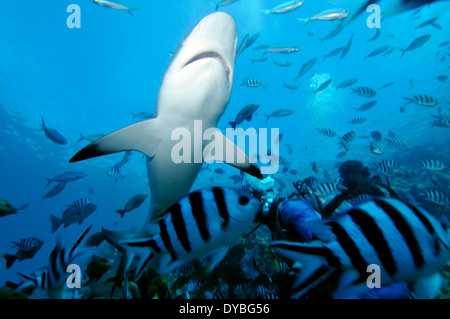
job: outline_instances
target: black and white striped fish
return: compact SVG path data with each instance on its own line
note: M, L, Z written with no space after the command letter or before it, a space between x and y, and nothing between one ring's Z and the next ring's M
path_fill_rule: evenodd
M347 200L352 206L358 206L364 203L373 199L373 196L366 194L361 194L354 198Z
M18 242L13 242L13 248L19 248L15 255L7 254L2 255L6 260L6 269L10 268L16 260L21 261L27 259L32 259L36 253L42 246L44 243L43 241L35 237L26 238L22 239Z
M106 173L108 176L114 180L114 184L115 184L122 179L126 177L120 173L120 169L117 169L113 167L114 168L109 169Z
M438 160L432 159L430 160L423 160L421 163L425 169L433 171L440 171L446 168L445 164Z
M432 122L430 122L431 125L441 127L450 127L450 117L446 115L440 114L438 115L431 115L431 116L436 119Z
M358 87L356 88L352 88L353 92L353 93L357 93L359 96L366 97L370 98L373 97L377 95L377 93L374 89L367 87Z
M364 123L367 119L364 117L357 117L352 119L348 122L351 124L360 124Z
M384 140L380 140L378 141L372 141L370 144L370 149L372 153L379 155L386 153L388 150L389 152L390 144Z
M287 88L292 90L296 90L298 89L298 85L294 82L296 81L287 81L289 82L285 82L284 85Z
M349 143L353 141L356 135L356 134L353 130L345 134L341 137L341 141L342 141L348 144Z
M68 266L73 263L75 259L84 252L80 248L80 244L92 226L89 226L83 233L69 251L66 251L64 247L62 247L59 241L50 255L48 266L44 267L37 275L28 275L21 273L18 274L32 283L34 288L38 290L36 294L39 298L46 297L53 299L65 298L64 289L66 286L69 275L67 271Z
M399 165L395 160L389 159L386 159L382 160L379 164L389 167L394 168L398 168L399 166Z
M378 131L374 131L370 132L370 135L375 142L378 142L382 140L382 134Z
M428 200L436 204L441 205L447 205L450 203L448 197L443 193L442 192L435 189L430 189L422 191L423 196Z
M135 281L137 280L148 265L152 264L157 268L160 274L166 274L191 261L215 254L209 269L212 269L225 256L231 244L245 233L254 222L260 211L260 201L237 189L225 187L213 187L198 190L183 197L164 213L163 217L154 221L149 227L149 236L136 238L124 237L121 233L103 230L102 233L107 241L120 250L126 251L122 265L129 265L133 258L137 264ZM117 274L117 279L122 278L121 274Z
M380 268L379 276L381 287L386 286L392 283L401 282L417 284L415 294L425 299L418 287L429 287L431 281L435 282L439 277L439 272L446 264L450 256L450 232L433 216L422 209L392 198L376 198L357 207L351 208L337 218L327 219L311 222L305 225L319 240L306 244L284 241L275 241L270 244L276 253L301 263L302 267L296 280L292 285L291 296L295 298L302 296L315 286L328 280L336 284L330 287L328 293L335 298L339 298L368 291L367 282L372 272L368 270L368 265L376 265ZM434 298L438 292L434 291L428 298Z
M82 234L70 250L68 251L58 242L53 250L50 255L48 268L47 275L47 283L46 288L49 298L54 299L62 298L63 294L63 290L66 285L67 280L69 275L67 271L68 266L74 262L75 258L77 258L82 252L79 247L84 238L91 228L93 226L89 226Z
M384 162L380 162L375 164L375 167L378 171L387 176L392 176L394 173L394 166L391 166L387 164Z
M325 197L329 195L337 193L339 190L337 186L338 183L326 182L324 183L318 184L318 185L314 187L313 191L314 195L318 196L319 197Z
M397 149L403 151L409 151L409 147L406 144L406 143L400 140L396 139L386 139L386 141L392 145Z
M241 85L244 85L248 87L255 88L260 87L262 84L262 82L256 79L252 78L246 78L242 81Z
M324 129L318 128L317 130L322 134L329 137L333 137L337 136L337 134L334 130L327 128L322 128Z
M434 106L438 104L438 100L435 98L431 96L425 95L416 95L411 98L407 97L402 97L410 102L407 103L414 103L418 105L427 106Z
M80 208L88 205L92 202L88 199L86 198L82 198L73 202L69 207L76 208Z

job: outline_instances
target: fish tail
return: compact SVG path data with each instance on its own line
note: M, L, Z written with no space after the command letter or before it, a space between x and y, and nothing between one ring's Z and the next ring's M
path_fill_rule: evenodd
M83 136L81 132L79 132L80 136L80 137L77 142L77 143L85 139L85 137Z
M131 112L129 113L133 116L132 120L134 120L136 117L137 116L133 113Z
M304 22L304 25L308 24L310 22L310 18L297 18L297 21L301 21Z
M398 48L402 51L402 53L400 57L400 58L404 56L403 55L407 52L407 49Z
M3 254L1 255L6 261L6 269L9 269L13 264L16 260L17 259L15 255L7 254Z
M41 115L42 125L42 129L45 130L45 123L43 118Z
M265 115L266 117L266 123L268 121L271 116L269 115Z
M52 181L50 178L42 177L47 180L47 183L45 187L47 187Z
M442 26L436 23L432 23L431 25L436 28L440 30L442 30Z
M333 254L327 247L308 244L304 244L285 241L275 241L269 244L274 250L277 253L289 259L301 262L302 267L301 271L293 284L291 288L291 293L294 298L300 297L315 285L324 280L332 273L331 268L323 260L335 257Z
M52 226L52 233L56 231L62 223L62 219L57 218L56 216L51 215L49 216Z
M229 122L228 122L230 126L234 129L236 128L236 122L231 121Z
M137 258L138 263L134 277L134 281L137 281L147 267L152 261L155 254L153 246L154 240L151 238L130 238L130 234L129 234L101 229L105 240L122 253L121 261L115 277L110 278L109 281L113 281L117 285L121 286L124 275L129 270L131 263L136 255L140 258ZM130 253L125 246L128 246L143 249L135 249L136 252Z
M115 211L120 214L121 218L123 218L126 211L124 209L120 209Z
M405 104L407 104L411 103L415 100L414 99L406 97L403 97L403 99L408 100L408 103Z
M30 204L31 203L27 203L23 205L16 209L17 211L26 209Z
M133 16L134 16L133 11L139 10L141 8L128 8L127 11L129 13Z

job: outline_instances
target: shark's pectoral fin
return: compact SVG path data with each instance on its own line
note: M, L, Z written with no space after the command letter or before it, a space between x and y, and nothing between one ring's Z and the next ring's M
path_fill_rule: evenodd
M130 150L142 152L147 156L151 158L155 155L158 146L160 142L158 122L157 119L149 119L121 129L103 137L93 142L81 150L71 158L70 162L76 162L87 159L113 153Z
M226 163L247 173L251 175L260 179L263 179L263 176L259 168L240 147L235 144L228 138L220 132L217 128L214 134L215 138L211 143L206 145L203 151L203 157L205 162L213 162L213 161ZM219 138L221 141L214 140Z

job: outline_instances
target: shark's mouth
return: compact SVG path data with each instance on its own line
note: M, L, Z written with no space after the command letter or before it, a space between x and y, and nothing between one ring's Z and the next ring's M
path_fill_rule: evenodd
M225 60L221 55L216 52L212 51L208 51L206 52L205 52L198 54L188 61L184 66L185 67L190 64L196 61L207 58L211 58L215 59L221 63L224 68L224 69L227 74L229 78L230 74L230 69L227 64Z

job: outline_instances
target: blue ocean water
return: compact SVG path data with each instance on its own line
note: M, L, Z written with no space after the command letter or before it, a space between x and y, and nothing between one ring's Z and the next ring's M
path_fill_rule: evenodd
M105 134L135 123L130 112L154 112L161 80L181 40L202 18L215 10L216 2L211 0L157 1L127 0L126 6L137 9L133 16L123 11L100 7L87 0L3 1L0 13L0 151L0 197L17 207L30 203L23 211L0 218L0 253L14 254L11 243L27 237L38 237L45 243L32 259L17 262L9 269L0 261L0 286L7 281L18 282L22 280L16 273L31 273L48 264L49 256L58 239L70 246L89 224L96 231L117 226L124 229L141 225L147 216L149 199L122 219L115 211L124 207L128 200L136 194L149 194L145 157L135 151L120 173L126 177L115 183L105 172L123 158L123 152L76 163L69 163L69 159L88 142L78 141L80 135ZM246 35L260 33L257 41L236 59L232 96L218 127L224 130L246 104L260 104L252 121L240 124L244 128L279 128L283 135L279 152L296 174L278 172L274 175L288 186L280 192L283 197L294 191L291 184L312 174L311 163L316 161L321 171L326 170L335 178L339 177L335 163L355 158L368 165L384 159L395 159L412 175L421 169L420 160L438 159L449 165L450 128L431 125L432 115L449 114L450 80L438 81L437 76L449 76L449 45L440 45L450 38L450 3L445 1L403 12L382 20L381 35L375 40L368 42L377 32L366 25L368 14L364 12L334 38L320 41L337 26L337 21L312 21L305 25L295 19L309 17L326 9L347 5L351 11L351 1L306 1L302 7L285 14L266 14L261 11L279 5L279 0L242 0L218 9L232 15L236 22L239 42ZM49 215L61 216L66 206L81 198L89 198L99 208L80 225L75 224L52 233ZM210 186L234 186L231 175L239 174L238 170L222 164L215 164L199 174L192 190ZM370 132L377 130L387 137L390 131L409 146L406 153L393 148L383 155L372 154L369 145ZM50 178L67 171L80 171L88 174L84 179L68 183L63 191L56 197L40 200L47 191L45 177ZM365 86L377 89L377 104L371 110L356 113L354 109L371 100L352 93L350 88L336 89L338 83L351 78L359 79L352 87ZM317 128L331 128L340 136L354 129L357 135L343 160L336 157L343 150L338 141L320 134ZM294 46L301 50L290 54L269 54L266 62L250 62L263 52L253 49L260 44ZM419 179L403 175L392 179L399 193L416 192ZM410 104L402 111L406 96L426 95L438 98L439 104L432 107ZM68 145L57 145L47 138L42 130L41 117L68 140ZM66 24L69 4L78 4L81 9L81 29L70 29ZM283 84L294 79L303 64L314 57L319 61L297 81L298 90L288 90ZM438 217L448 211L448 207L431 203L416 195L416 200ZM346 45L353 35L353 41L349 52L343 60L338 56L322 59L332 50ZM431 39L421 47L401 55L402 51L415 39L428 33ZM266 115L282 108L295 110L292 116L266 120ZM392 53L364 59L370 52L387 44L395 48ZM449 195L448 171L439 173L440 191ZM249 88L240 84L247 77L259 79L265 87ZM441 30L431 25L415 29L423 22L437 16ZM355 116L364 116L368 120L359 126L348 123ZM333 80L325 90L314 94L318 86L328 78ZM280 68L271 59L289 61L292 66ZM222 176L213 171L219 167L226 171ZM391 87L378 89L391 81ZM293 153L289 154L287 145L291 145Z

